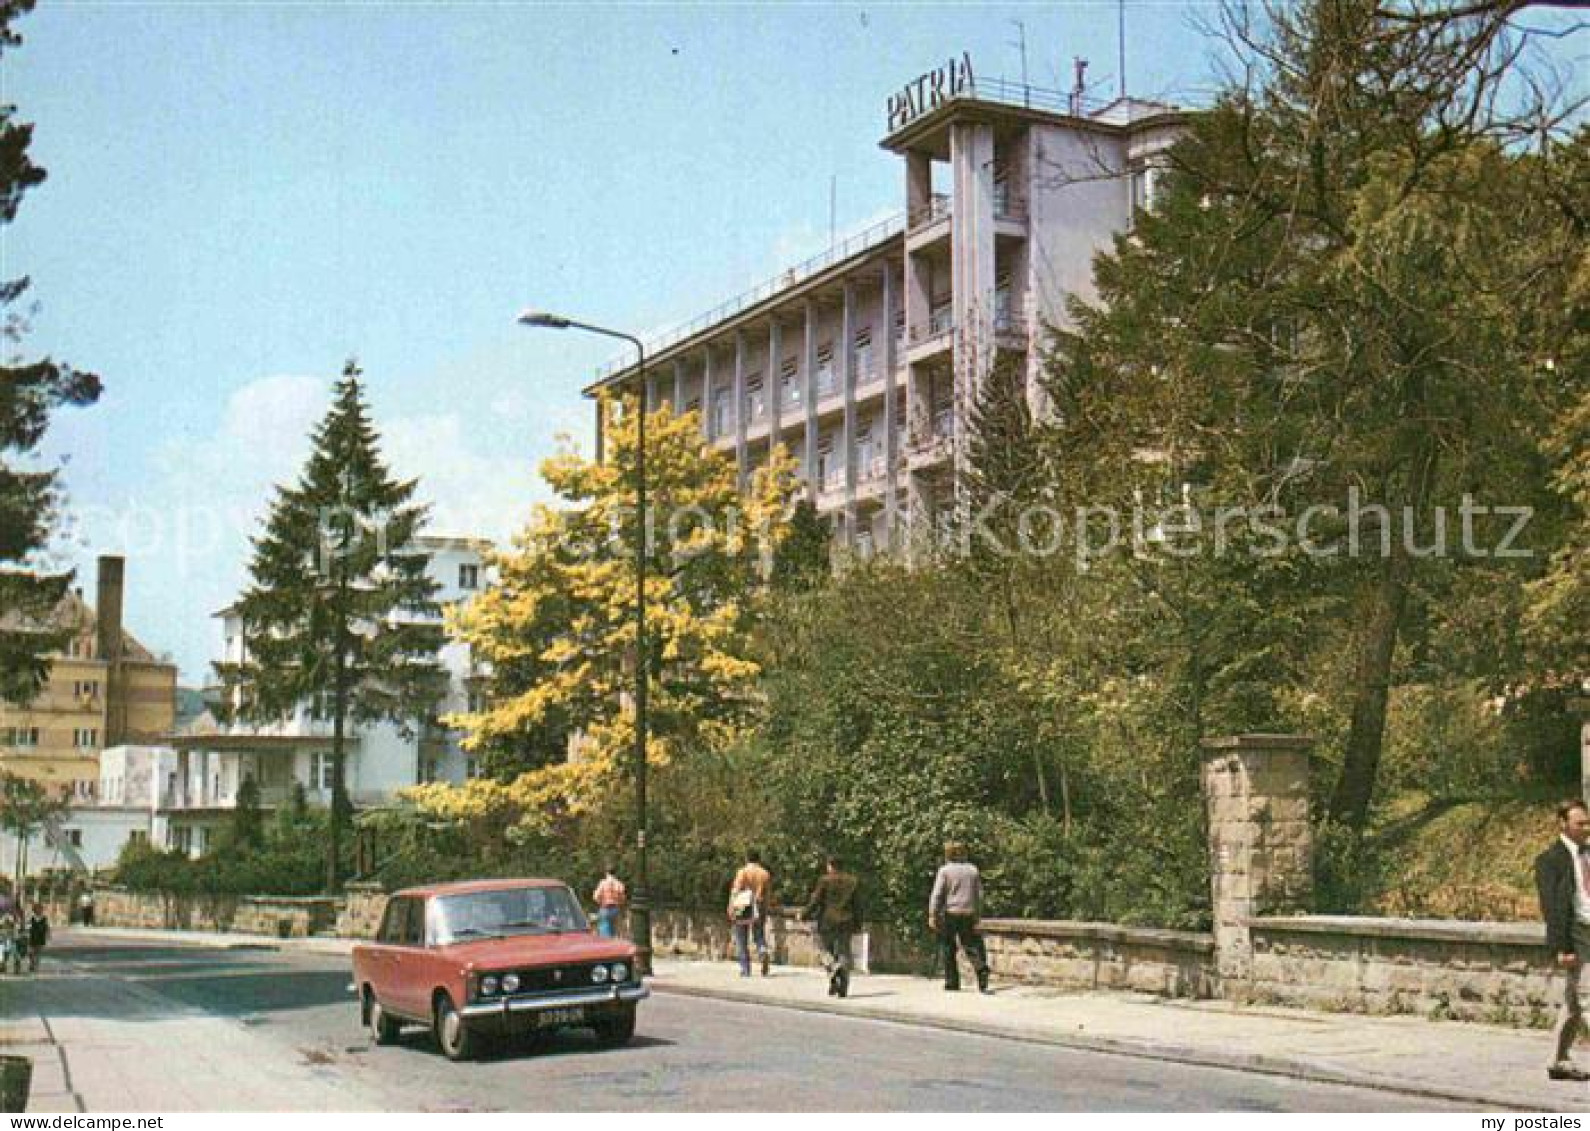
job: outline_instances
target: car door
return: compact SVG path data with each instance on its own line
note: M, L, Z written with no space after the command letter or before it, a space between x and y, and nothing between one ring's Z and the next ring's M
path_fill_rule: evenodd
M400 1013L426 1020L429 1016L429 987L426 981L424 914L425 901L418 897L405 897L400 912L392 924L392 939L389 949L394 993L392 1004Z

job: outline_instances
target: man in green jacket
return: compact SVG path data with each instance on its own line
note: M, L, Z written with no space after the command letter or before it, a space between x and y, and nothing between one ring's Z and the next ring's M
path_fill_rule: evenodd
M837 857L831 855L826 858L824 875L819 879L805 911L805 917L816 925L820 941L825 953L825 966L829 974L829 995L844 998L848 993L852 937L863 928L863 915L857 877L843 870Z

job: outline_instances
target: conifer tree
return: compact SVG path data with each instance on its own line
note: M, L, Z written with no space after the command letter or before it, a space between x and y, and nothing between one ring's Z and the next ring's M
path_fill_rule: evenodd
M49 672L48 654L64 645L66 633L50 629L50 618L71 583L72 573L40 569L39 554L44 551L60 501L58 472L29 466L25 461L44 437L53 408L88 405L98 399L102 383L96 375L48 359L0 364L0 702L27 703L37 695ZM0 104L0 233L15 217L25 192L43 182L47 173L28 156L33 125L14 121L15 108ZM29 286L28 278L0 280L0 341L13 345L26 330L26 317L14 311ZM12 20L32 9L33 0L0 0L0 58L22 41L10 27Z
M300 712L332 723L332 806L327 861L328 888L340 883L340 845L349 810L345 778L345 747L349 724L390 721L408 730L431 718L446 688L446 674L437 657L443 641L435 583L426 575L428 556L415 547L427 509L412 502L416 483L394 479L379 453L379 438L367 415L357 363L349 360L335 389L334 403L314 434L314 449L296 484L279 488L262 533L254 538L250 584L237 606L247 646L243 662L215 664L227 690L227 715L251 723L278 723Z

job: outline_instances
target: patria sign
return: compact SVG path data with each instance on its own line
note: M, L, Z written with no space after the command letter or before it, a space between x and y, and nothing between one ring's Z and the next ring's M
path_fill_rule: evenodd
M887 104L888 128L890 132L900 129L922 114L932 110L951 98L973 93L975 83L969 52L964 52L960 58L952 58L939 68L921 75L907 84L897 93L889 96Z

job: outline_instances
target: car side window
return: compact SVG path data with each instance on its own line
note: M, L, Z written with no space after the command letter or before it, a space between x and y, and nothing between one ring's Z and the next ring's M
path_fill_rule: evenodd
M419 911L418 901L406 897L392 899L388 904L378 938L381 943L404 946L418 945L421 940L423 921Z
M386 905L381 923L376 936L377 942L384 944L392 944L398 941L399 930L398 925L405 914L404 907L407 901L403 899L390 899Z
M425 901L417 899L405 901L409 904L408 913L403 920L401 944L411 946L424 946Z

